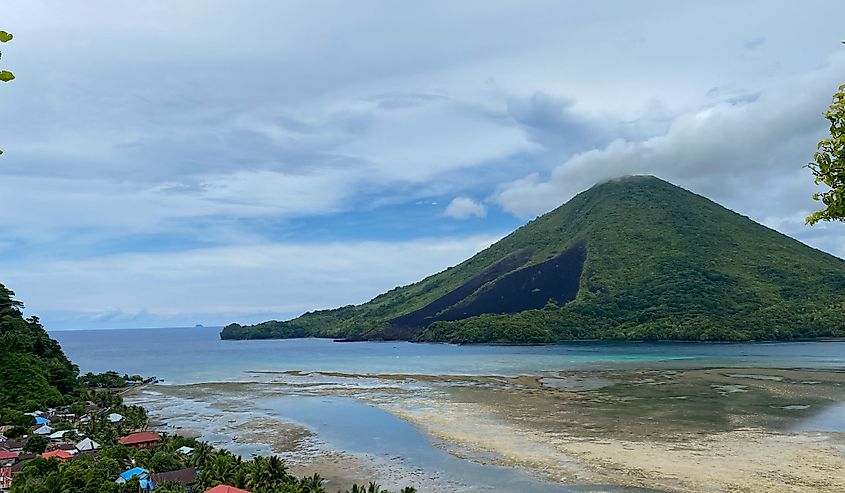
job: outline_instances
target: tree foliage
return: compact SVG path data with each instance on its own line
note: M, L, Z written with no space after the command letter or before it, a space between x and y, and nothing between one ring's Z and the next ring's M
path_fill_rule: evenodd
M78 415L84 413L89 417L84 424L58 420L51 424L59 431L76 428L102 446L97 454L81 454L69 460L45 459L40 457L27 461L13 479L11 493L136 493L141 490L137 478L120 485L114 481L122 471L138 466L157 474L192 467L198 470L197 483L192 491L202 491L224 482L256 493L327 493L320 475L298 478L290 474L284 462L277 456L258 456L248 460L195 439L167 435L152 448L127 447L118 443L118 438L147 426L148 417L143 407L125 405L120 394L107 390L117 386L125 386L127 380L141 380L140 375L122 376L112 371L97 375L89 373L78 379L78 369L68 361L57 342L49 337L35 317L24 319L22 314L23 304L14 298L14 293L0 283L0 368L4 369L0 391L0 424L13 426L12 430L27 432L36 419L24 413L53 404L68 404L68 412ZM43 453L49 441L39 434L29 438L24 451ZM352 486L353 493L391 493L371 482L368 487ZM186 491L181 484L164 482L154 488L161 493ZM120 413L124 418L115 424L107 420L110 413ZM183 445L194 449L190 455L178 451ZM415 493L414 488L405 488L400 493Z
M139 375L134 375L130 376L126 374L121 375L114 371L107 371L102 373L96 374L89 372L84 375L80 376L79 380L82 385L89 388L102 388L109 389L126 388L129 381L139 382L144 379Z
M24 452L30 452L38 454L42 453L45 451L48 444L48 440L46 437L39 435L32 435L28 440L23 449Z
M834 95L832 104L825 114L826 119L830 122L830 137L819 142L817 151L814 156L814 161L807 165L815 175L815 184L827 186L828 190L813 194L814 200L820 201L825 207L821 210L816 212L807 218L807 223L814 224L820 221L830 221L834 220L845 221L845 84L842 84Z
M13 368L17 371L6 372L3 377L3 385L0 385L0 406L25 411L31 411L71 400L78 390L78 368L68 360L57 341L50 338L37 317L24 318L22 312L23 304L15 299L12 291L0 283L0 368Z
M112 444L104 447L97 456L85 455L67 461L48 460L37 458L27 463L20 472L14 476L11 493L51 493L67 491L83 493L136 493L140 490L138 480L133 480L121 485L115 483L115 478L123 471L132 467L141 467L155 473L192 467L198 470L199 474L192 491L203 491L219 484L228 484L257 493L326 493L323 478L316 474L299 478L290 474L283 460L276 456L259 456L246 460L225 450L214 449L207 443L179 436L166 436L152 449L135 448ZM346 493L392 493L371 482L366 486L353 485ZM177 483L165 482L154 486L156 492L185 492L184 487ZM177 449L187 445L195 450L189 455L182 454ZM399 493L416 493L413 487L405 487Z
M14 74L10 71L6 70L0 70L0 82L9 82L15 78ZM5 31L0 31L0 43L7 43L13 39L13 35ZM0 154L4 153L0 148ZM0 53L0 57L2 57L2 53Z

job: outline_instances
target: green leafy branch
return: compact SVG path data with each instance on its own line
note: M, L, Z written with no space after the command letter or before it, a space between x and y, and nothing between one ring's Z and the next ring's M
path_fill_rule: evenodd
M824 116L830 123L830 137L819 142L817 151L812 162L807 165L815 177L815 183L819 185L823 184L830 188L826 191L813 194L813 199L822 202L825 208L810 215L806 220L808 224L814 224L820 221L831 221L836 220L845 221L845 84L842 84L833 96L833 102Z
M0 82L8 82L15 79L14 75L11 71L5 70L0 70ZM13 35L5 31L0 31L0 42L5 43L9 42L13 39ZM0 156L4 152L0 149ZM2 57L2 53L0 53L0 57Z
M14 74L10 71L6 70L0 70L0 81L5 82L9 82L15 78ZM0 42L5 43L10 41L13 39L13 35L5 31L0 31ZM1 52L0 56L2 56Z

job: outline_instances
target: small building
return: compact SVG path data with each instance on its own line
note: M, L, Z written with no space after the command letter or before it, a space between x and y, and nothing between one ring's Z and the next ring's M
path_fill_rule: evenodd
M51 421L47 418L42 416L35 416L35 421L37 425L42 425L51 423L49 422Z
M137 467L122 472L116 482L119 484L123 484L136 477L142 480L146 479L149 475L149 471L143 468Z
M50 426L45 424L33 430L33 433L40 435L46 436L51 434L54 432L54 428L50 427Z
M250 491L234 487L229 485L222 484L214 487L205 491L204 493L251 493Z
M86 411L93 412L98 412L102 410L98 405L90 401L88 401L88 402L85 406Z
M155 486L169 481L181 483L187 490L197 481L198 471L193 467L161 473L156 473L150 474L147 483L147 489L150 491L154 490Z
M63 440L67 434L71 433L78 436L81 433L77 430L73 429L66 430L62 430L56 431L48 435L49 440Z
M179 448L178 447L177 451L182 454L187 455L191 455L194 449L192 447L184 446L183 446Z
M55 449L48 452L41 453L41 457L46 459L55 458L59 460L64 460L69 459L74 457L74 454L66 450L59 449Z
M85 438L76 444L76 449L82 452L91 451L96 450L100 448L100 444L89 438Z
M11 488L12 478L13 473L12 466L0 466L0 490L6 491Z
M12 465L18 458L20 454L19 452L15 452L5 449L0 449L0 465Z
M122 422L124 418L121 414L117 413L111 413L107 416L107 420L111 423L117 423Z
M136 432L119 439L118 443L127 446L140 447L145 448L154 446L154 445L162 440L159 434L152 432L148 432Z
M14 451L21 450L25 444L23 441L13 440L7 440L0 442L0 449L5 449L10 451Z

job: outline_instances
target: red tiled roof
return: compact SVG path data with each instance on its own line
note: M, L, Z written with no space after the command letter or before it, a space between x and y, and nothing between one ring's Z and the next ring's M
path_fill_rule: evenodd
M19 453L18 452L14 452L4 449L0 449L0 460L16 459L19 455Z
M58 449L41 454L41 457L48 459L54 457L60 459L68 459L74 457L74 455L64 450Z
M222 484L205 491L204 493L252 493L247 490L240 489L232 486Z
M119 443L123 445L133 445L157 442L161 440L161 436L156 433L150 432L138 432L125 436L118 440Z

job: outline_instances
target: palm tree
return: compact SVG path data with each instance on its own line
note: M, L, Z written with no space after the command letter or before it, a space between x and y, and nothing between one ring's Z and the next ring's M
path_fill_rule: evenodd
M234 457L230 454L226 453L218 453L210 463L208 469L213 477L223 483L227 483L232 481L236 468Z
M205 442L199 442L191 453L191 465L200 469L204 468L211 458L214 453L213 447L209 444Z
M325 493L325 489L323 486L324 479L316 473L313 476L301 478L299 485L302 493Z
M272 455L267 459L266 466L268 470L268 474L274 481L283 483L287 481L288 477L287 469L285 463L277 455Z

